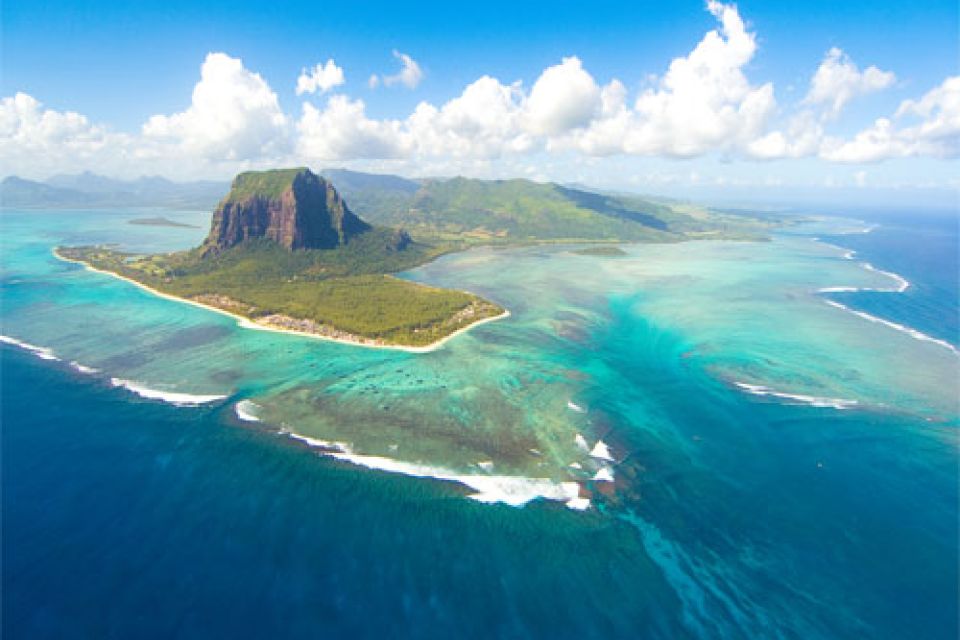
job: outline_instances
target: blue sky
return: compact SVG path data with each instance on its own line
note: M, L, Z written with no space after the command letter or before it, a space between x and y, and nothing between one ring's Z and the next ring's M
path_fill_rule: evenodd
M744 25L741 35L729 31L722 7L711 10L702 2L617 2L353 3L109 2L34 2L6 0L2 5L2 72L0 94L17 125L0 132L4 174L42 175L88 168L116 174L161 173L180 178L226 176L238 168L298 160L317 167L341 164L410 174L437 173L444 169L484 176L518 174L539 178L604 182L603 186L670 192L689 187L809 185L890 186L956 189L958 135L951 78L957 76L957 2L745 2L727 6ZM699 89L671 88L668 73L672 60L688 58L714 29L729 46L706 57L716 90L701 97L717 104L712 114L689 111L693 123L717 115L716 134L710 126L692 138L662 110L683 112L685 99L701 99ZM230 104L215 105L236 128L220 131L216 113L204 113L191 97L211 52L242 62L239 71L221 59L222 77L208 86L219 95L256 74L264 85L235 97L248 102L273 93L277 106L230 115ZM521 82L502 118L517 118L515 129L489 131L497 123L466 122L458 107L444 108L485 75L497 80L489 95ZM300 71L331 59L346 81L316 93L294 93ZM810 102L811 79L833 48L839 49L830 82L819 102ZM601 107L601 93L615 79L621 87L628 120L615 124L612 107ZM407 54L420 70L414 81L368 86L372 74L382 80L397 74L402 64L393 52ZM887 147L849 145L859 133L874 141L877 117L893 121ZM764 102L755 120L727 121L728 110L743 111L744 102ZM427 125L408 120L422 102L438 110ZM552 66L560 70L538 92L535 86ZM937 127L937 138L920 138L923 123ZM57 117L71 112L84 118L84 126ZM56 135L37 125L48 111L50 124ZM744 80L737 95L727 96L725 88ZM846 91L839 110L831 112L835 96ZM817 129L817 143L796 142ZM218 129L217 139L197 139L212 128ZM36 102L12 104L18 92ZM654 94L644 105L635 103L645 91ZM343 97L337 111L329 105L333 96ZM113 166L107 158L120 155L125 161ZM610 137L634 140L611 146ZM583 85L584 72L596 86Z

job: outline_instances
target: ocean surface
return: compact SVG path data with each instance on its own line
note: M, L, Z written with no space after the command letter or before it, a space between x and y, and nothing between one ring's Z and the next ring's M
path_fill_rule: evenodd
M195 245L205 234L209 213L164 211L158 214L197 228L138 227L127 222L158 211L6 211L0 217L2 476L2 632L4 638L258 637L441 638L956 638L958 623L958 426L958 239L956 214L822 217L785 229L765 243L709 242L625 246L625 258L576 255L567 246L477 250L451 255L403 275L414 280L475 291L510 308L510 318L475 328L429 354L361 348L238 327L232 318L151 295L130 284L55 259L54 246L114 242L135 252L171 251Z

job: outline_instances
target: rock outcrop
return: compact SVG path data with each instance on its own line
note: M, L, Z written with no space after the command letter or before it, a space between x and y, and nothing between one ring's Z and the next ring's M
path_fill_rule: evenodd
M271 240L289 250L304 249L328 249L347 244L353 237L372 228L352 212L331 184L306 168L247 172L238 175L233 181L230 193L221 201L214 213L209 234L204 243L204 253L215 253L249 240L263 238Z

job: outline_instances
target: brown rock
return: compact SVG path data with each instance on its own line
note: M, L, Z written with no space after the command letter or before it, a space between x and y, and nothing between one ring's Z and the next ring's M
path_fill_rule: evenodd
M288 249L330 249L348 243L351 238L372 228L352 212L331 184L307 168L257 172L246 172L236 177L230 192L220 203L214 213L209 234L204 243L204 252L215 253L251 239L263 238L271 240Z

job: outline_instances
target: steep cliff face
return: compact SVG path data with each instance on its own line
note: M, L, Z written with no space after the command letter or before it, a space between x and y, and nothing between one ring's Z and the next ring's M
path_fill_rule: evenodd
M352 213L332 185L306 168L241 173L235 178L230 192L220 203L214 213L210 232L204 243L205 252L217 252L251 239L266 238L288 249L330 249L348 243L351 237L369 230L370 226Z

